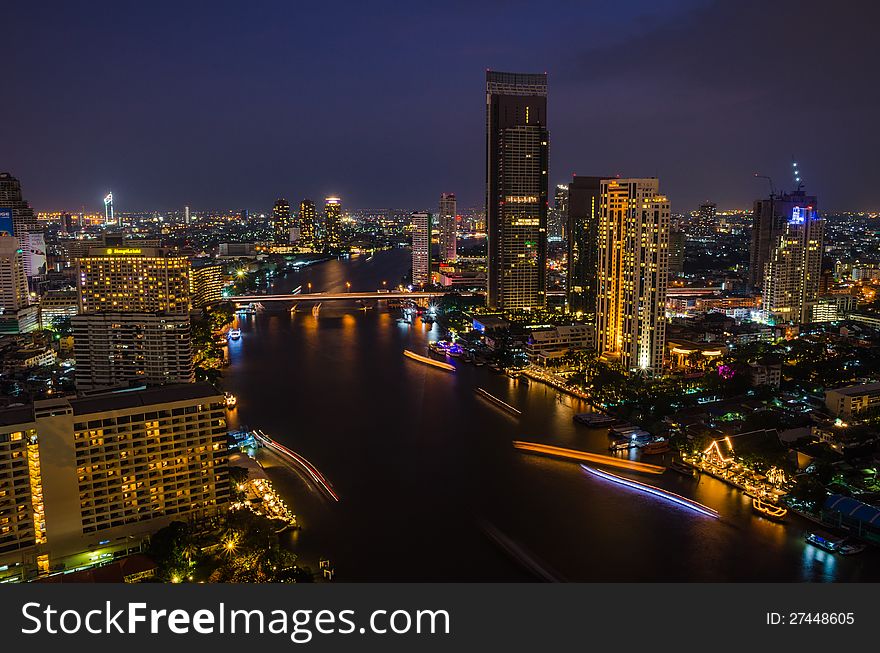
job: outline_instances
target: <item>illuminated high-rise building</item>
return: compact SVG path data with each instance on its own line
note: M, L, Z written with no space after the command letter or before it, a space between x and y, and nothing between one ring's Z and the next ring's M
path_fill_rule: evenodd
M109 247L90 249L88 256L77 259L80 303L80 313L116 311L149 312L161 312L169 314L187 314L189 310L189 281L190 263L186 257L160 248L135 247L124 245L120 247Z
M607 360L616 361L626 370L660 374L663 367L666 329L665 310L668 275L668 243L670 224L670 207L668 199L659 193L659 181L655 178L602 180L601 185L601 209L598 228L598 257L596 322L597 326L596 341L599 354Z
M552 208L548 210L548 238L558 241L565 240L568 236L568 214L569 188L568 184L557 184L555 188L554 197L554 203Z
M671 275L677 275L683 272L685 258L686 240L686 235L683 230L674 228L670 230L669 243L669 271Z
M543 307L546 300L546 259L548 179L547 74L524 74L486 71L486 201L488 240L488 306L505 309Z
M457 257L457 205L455 193L442 193L440 198L439 213L439 232L440 260L443 262L454 262Z
M39 308L35 305L30 305L27 280L24 265L24 256L18 239L12 236L0 236L0 334L5 333L11 334L31 332L39 327Z
M794 209L812 207L813 211L817 210L817 197L806 194L803 190L799 189L789 193L771 194L769 198L756 200L754 205L750 252L749 283L755 287L763 287L766 272L765 267L785 230Z
M184 211L184 226L187 227L190 225L190 208L189 206L185 206Z
M201 309L213 303L221 301L224 281L223 265L209 259L196 259L191 260L190 279L190 292L191 308L196 309Z
M300 206L300 210L298 220L300 233L299 242L300 246L316 249L318 248L317 236L318 232L317 215L315 204L309 199L303 199Z
M412 280L414 286L423 286L431 282L431 238L432 214L425 212L416 212L411 215L412 225Z
M287 200L283 198L279 198L274 204L272 221L273 227L273 236L274 244L279 245L289 245L290 241L292 224L290 206Z
M327 197L325 200L324 223L325 227L325 249L337 249L341 247L342 243L342 212L341 199L337 197Z
M763 309L768 320L776 324L802 324L814 321L813 312L818 303L823 250L824 220L811 204L804 206L793 206L783 229L764 268L763 293Z
M116 224L116 221L114 209L113 196L112 192L110 192L104 197L105 217L104 223L108 225L112 225Z
M42 226L37 219L33 210L27 201L23 199L20 181L8 173L0 173L0 233L17 237L23 254L23 264L26 277L31 277L46 272L46 246L44 232Z
M575 176L570 184L557 186L557 189L565 188L564 197L557 191L557 202L563 199L567 216L568 252L567 293L568 307L571 312L579 312L591 316L595 313L598 254L598 229L601 201L601 185L602 177L588 176Z

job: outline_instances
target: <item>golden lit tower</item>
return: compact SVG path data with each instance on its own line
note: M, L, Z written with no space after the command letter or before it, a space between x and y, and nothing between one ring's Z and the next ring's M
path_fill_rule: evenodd
M341 199L337 197L329 197L325 199L325 223L326 239L325 244L327 249L337 249L341 247L342 243L342 227L341 220L342 216L341 207Z
M292 224L290 206L287 200L283 198L280 198L274 203L272 224L273 228L273 241L275 245L290 245L290 240Z
M303 199L300 206L299 219L298 217L300 231L299 244L304 247L315 249L317 248L317 217L316 208L314 202L309 199Z
M668 273L668 244L670 225L670 210L668 198L659 194L659 181L655 178L602 180L600 189L601 205L598 228L598 251L596 317L597 330L596 339L599 354L608 360L618 361L625 369L657 373L662 372L665 344L665 307Z

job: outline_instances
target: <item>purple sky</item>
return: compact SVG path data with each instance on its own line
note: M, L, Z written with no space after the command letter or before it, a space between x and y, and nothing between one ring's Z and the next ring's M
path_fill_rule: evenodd
M22 179L26 197L37 210L98 208L105 192L112 189L119 210L252 208L267 211L278 195L293 201L338 193L348 207L433 207L444 190L458 193L460 207L482 205L484 177L484 69L550 73L551 183L566 181L572 173L659 177L675 211L686 211L708 198L724 207L747 206L768 187L751 176L757 171L772 175L778 188L789 188L792 155L798 159L808 188L826 209L880 209L879 49L873 32L880 23L876 2L657 0L553 2L179 2L15 2L4 6L0 28L4 54L0 108L0 167Z

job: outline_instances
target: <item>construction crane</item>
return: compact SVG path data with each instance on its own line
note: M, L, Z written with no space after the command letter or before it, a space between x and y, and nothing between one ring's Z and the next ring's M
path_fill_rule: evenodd
M775 189L771 176L761 174L757 172L753 174L755 178L766 179L769 184L771 192L771 199L775 197Z

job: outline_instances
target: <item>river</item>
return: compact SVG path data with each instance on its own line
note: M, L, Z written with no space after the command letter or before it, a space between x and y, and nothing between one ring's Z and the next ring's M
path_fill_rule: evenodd
M428 340L440 338L439 328L422 323L400 324L381 302L372 310L359 310L354 303L325 303L317 316L304 304L294 313L276 308L241 320L242 338L230 344L230 366L224 373L223 386L239 397L229 423L259 428L310 460L332 483L341 500L333 503L294 475L277 470L270 455L260 458L304 527L288 537L304 563L314 567L319 553L331 559L339 581L516 581L536 578L527 568L567 581L873 581L880 578L880 557L874 550L852 557L835 556L805 544L802 535L812 525L793 516L787 524L773 523L752 513L749 499L736 489L704 475L698 480L670 472L642 479L705 504L721 513L717 520L585 474L577 464L525 454L512 448L511 440L528 440L605 453L608 445L607 432L574 424L571 417L589 407L539 383L524 385L488 369L454 361L459 369L453 374L409 360L401 355L405 347L423 353ZM410 263L408 250L390 250L376 255L321 263L277 279L271 291L281 293L310 282L314 291L367 291L395 285ZM474 393L479 385L523 412L515 418Z

